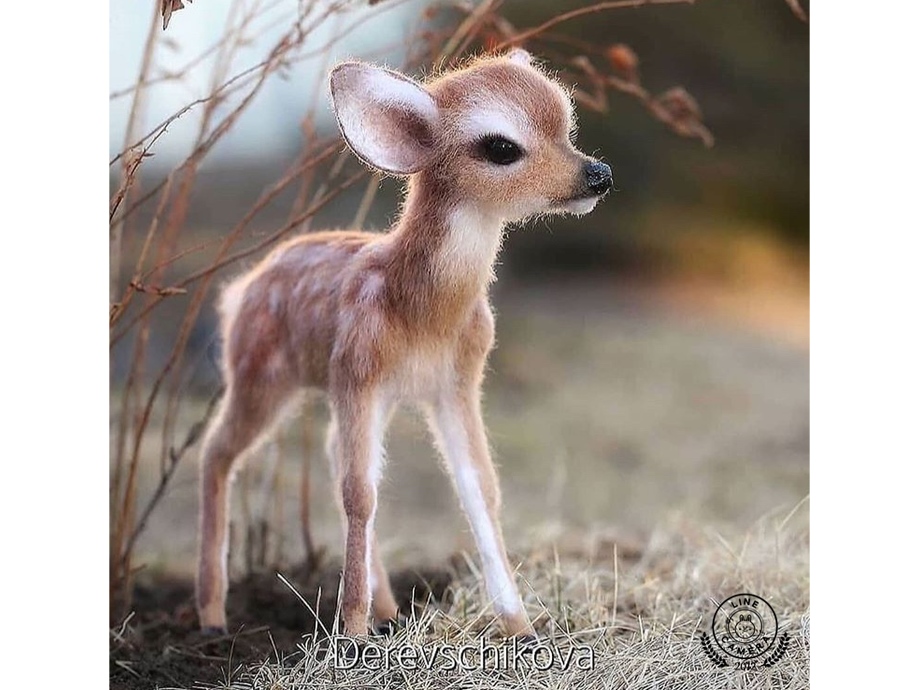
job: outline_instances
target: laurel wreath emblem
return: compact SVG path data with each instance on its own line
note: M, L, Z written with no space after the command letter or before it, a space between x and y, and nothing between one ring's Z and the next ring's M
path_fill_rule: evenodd
M777 663L786 653L789 640L788 632L783 632L778 641L777 647L763 663L763 667L770 667Z
M716 651L707 633L701 632L701 638L702 646L705 652L712 662L718 667L723 668L729 665L727 661Z

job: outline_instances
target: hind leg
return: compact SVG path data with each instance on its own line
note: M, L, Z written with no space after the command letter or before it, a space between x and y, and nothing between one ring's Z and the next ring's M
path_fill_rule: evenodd
M201 628L208 632L226 631L225 603L228 586L227 560L228 554L228 531L230 500L230 485L234 464L275 422L285 404L291 399L293 391L289 389L274 389L258 386L244 388L231 385L221 403L221 408L206 437L200 466L200 501L198 570L196 584L196 602Z

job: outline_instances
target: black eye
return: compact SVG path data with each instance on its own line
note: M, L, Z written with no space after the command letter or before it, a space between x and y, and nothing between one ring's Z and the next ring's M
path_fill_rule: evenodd
M478 151L483 158L496 165L509 165L519 160L523 157L524 153L520 146L509 140L503 137L495 135L491 135L482 139L478 145Z

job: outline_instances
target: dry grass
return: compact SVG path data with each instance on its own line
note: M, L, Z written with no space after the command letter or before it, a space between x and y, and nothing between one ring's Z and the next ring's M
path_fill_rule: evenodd
M549 546L537 547L522 559L518 575L528 609L544 642L553 642L564 658L566 650L589 644L593 651L593 669L555 663L547 670L526 668L426 669L335 669L324 635L307 635L299 651L279 650L277 656L260 664L233 669L223 684L206 687L273 689L353 687L470 688L751 688L809 688L809 605L808 534L801 506L798 511L763 520L746 534L724 534L675 520L655 533L641 549L605 534L570 535ZM718 602L738 592L755 592L771 603L790 641L785 655L773 668L744 671L714 666L700 644L700 633L707 630ZM452 602L441 609L429 606L404 630L380 644L390 649L408 645L429 650L437 643L478 645L480 634L496 637L496 625L482 605L486 598L476 571L454 584ZM301 605L292 592L291 606Z

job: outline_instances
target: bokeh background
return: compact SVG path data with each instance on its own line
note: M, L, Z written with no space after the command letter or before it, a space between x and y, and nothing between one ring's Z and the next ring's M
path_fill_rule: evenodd
M587 218L540 221L512 231L501 256L493 293L499 331L485 395L485 414L504 489L507 537L510 547L569 531L611 530L643 536L672 516L743 528L766 516L788 511L808 495L808 28L782 0L705 0L692 4L652 5L588 15L553 27L553 39L526 45L557 71L591 44L602 49L589 57L600 65L606 47L623 43L636 52L642 85L654 95L680 85L696 99L715 145L676 135L627 94L610 91L606 113L580 106L578 145L611 163L618 188ZM330 63L346 57L364 57L401 67L429 4L421 2L362 3L321 23L306 41L316 54L273 75L232 128L201 161L177 242L179 251L208 245L226 234L312 138L331 134L333 125L323 82ZM228 16L259 4L264 11L249 43L233 55L229 76L258 63L284 30L294 3L236 3L208 0L174 13L167 32L157 31L151 74L168 77L150 85L131 129L132 91L144 56L151 16L125 3L111 5L111 157L180 108L211 92L212 54L178 79L168 76L222 38ZM303 557L298 508L302 462L310 462L313 538L334 556L342 548L321 441L325 410L313 401L279 438L252 458L237 485L236 521L265 519L268 560L294 563ZM471 544L459 508L419 419L408 410L393 421L378 525L385 556L392 565L435 562ZM221 382L213 360L218 348L213 298L221 281L257 261L261 253L223 269L195 323L176 374L176 415L163 433L164 410L157 404L138 447L137 489L132 509L139 512L158 487L168 446L179 447ZM196 535L196 454L194 447L180 462L137 541L138 560L154 571L191 572ZM120 434L125 388L139 337L144 339L142 394L170 357L190 295L176 294L152 311L147 327L121 337L111 351L113 465L139 422L134 409ZM139 200L177 168L194 147L201 116L195 108L175 121L151 149L131 192ZM120 294L140 256L159 198L155 193L124 226L120 252L113 260L113 294ZM240 242L253 245L286 223L299 186L292 185L251 222ZM516 28L530 28L583 2L507 2L498 11ZM310 222L311 229L350 225L368 187L363 182L347 190ZM363 225L384 230L394 217L402 183L384 179ZM207 249L186 254L163 271L164 286L210 261ZM235 573L245 568L246 530L236 528L233 549ZM463 16L447 12L430 16L432 32ZM111 165L113 195L121 184L121 165ZM313 128L303 127L305 113L315 105ZM346 160L346 172L361 170L355 160ZM321 51L345 27L348 34Z

